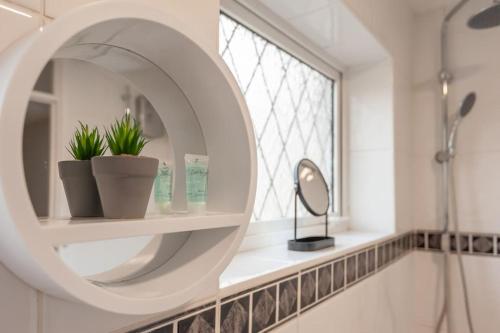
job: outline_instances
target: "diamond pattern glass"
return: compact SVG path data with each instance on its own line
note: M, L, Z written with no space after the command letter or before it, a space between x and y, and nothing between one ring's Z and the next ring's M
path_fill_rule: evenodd
M334 81L282 50L272 43L225 15L221 14L220 21L220 35L219 52L234 75L246 99L253 123L257 141L258 169L257 192L252 221L267 221L293 217L294 169L300 159L309 158L319 166L329 184L331 190L333 186L333 89ZM299 207L298 216L307 216L305 209Z

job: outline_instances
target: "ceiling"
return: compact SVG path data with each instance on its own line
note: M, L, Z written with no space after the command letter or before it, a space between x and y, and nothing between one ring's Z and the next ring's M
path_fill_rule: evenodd
M345 6L340 0L260 0L263 4L279 16L339 62L346 67L356 67L381 61L387 57L387 52L364 26Z
M413 11L418 14L434 10L441 8L448 8L457 3L458 3L459 0L405 0Z

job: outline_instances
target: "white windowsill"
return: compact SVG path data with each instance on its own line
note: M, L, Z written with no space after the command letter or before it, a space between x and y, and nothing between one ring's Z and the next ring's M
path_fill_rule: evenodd
M257 222L253 222L249 224L246 234L240 247L240 253L261 248L265 248L282 244L286 244L287 240L292 239L294 234L294 220L291 218L281 220ZM324 234L324 217L309 217L298 219L298 228L297 237L315 236ZM329 233L334 234L347 231L349 228L349 217L337 217L331 216L329 219Z
M346 254L368 247L393 236L392 232L383 233L375 232L345 231L333 235L336 241L336 247L313 252L300 252L288 251L286 242L277 245L245 251L241 252L235 256L220 278L221 297L225 297L262 284L284 277L306 268L331 260L341 257Z

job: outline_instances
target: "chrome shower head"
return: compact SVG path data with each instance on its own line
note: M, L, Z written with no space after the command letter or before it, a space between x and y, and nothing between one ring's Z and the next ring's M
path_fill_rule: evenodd
M476 96L475 92L470 92L464 99L457 113L456 117L449 134L448 145L448 153L450 157L453 157L455 153L456 143L456 138L459 126L464 117L468 115L472 109L474 105L476 100Z
M446 150L442 150L435 154L435 158L438 163L445 163L453 159L455 155L456 145L456 139L459 126L462 120L469 114L473 107L475 103L476 99L476 92L471 92L464 98L462 102L458 111L454 117L454 120L448 135L447 148Z
M477 14L471 17L468 22L468 26L473 29L486 29L495 27L500 26L500 1L495 0L493 5L482 10Z
M476 94L475 92L471 92L463 100L459 110L459 116L460 118L464 118L472 109L475 103L476 99Z

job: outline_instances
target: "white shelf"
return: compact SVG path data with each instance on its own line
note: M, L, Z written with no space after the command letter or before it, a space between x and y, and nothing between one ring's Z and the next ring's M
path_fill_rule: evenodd
M123 238L173 233L200 230L234 227L240 226L242 214L232 213L222 213L208 212L202 215L186 214L179 214L148 216L143 219L130 219L126 220L95 218L81 218L77 219L63 218L42 219L40 222L43 232L51 244L58 245Z

